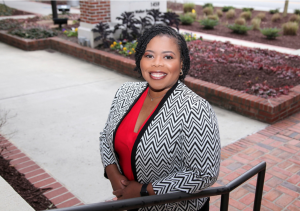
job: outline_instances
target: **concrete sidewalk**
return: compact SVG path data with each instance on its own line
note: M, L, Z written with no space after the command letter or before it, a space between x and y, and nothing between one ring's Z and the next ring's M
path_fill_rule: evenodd
M47 4L38 2L34 2L29 0L16 0L12 1L5 1L5 4L10 7L13 8L24 11L36 14L37 15L47 15L52 14L52 9L51 4ZM80 14L80 10L77 8L71 7L70 12L70 13L79 14Z

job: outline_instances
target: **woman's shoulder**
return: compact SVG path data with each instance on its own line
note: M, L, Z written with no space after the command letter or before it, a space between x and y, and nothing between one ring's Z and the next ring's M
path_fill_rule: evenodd
M137 88L142 87L140 88L147 86L147 82L126 82L122 84L120 88L120 89L129 88Z
M124 82L118 90L117 89L116 96L117 96L122 93L125 93L131 91L129 90L133 90L137 91L142 90L147 86L147 82L125 82L125 84Z
M196 93L188 87L182 82L179 82L179 84L177 88L181 91L179 92L183 101L187 102L193 105L198 105L202 103L207 104L208 102L203 98Z

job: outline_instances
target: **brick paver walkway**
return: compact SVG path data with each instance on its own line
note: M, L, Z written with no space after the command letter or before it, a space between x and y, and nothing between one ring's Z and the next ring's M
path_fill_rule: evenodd
M228 183L254 166L262 161L266 161L267 167L261 210L276 211L287 210L296 211L300 211L300 112L286 119L272 125L267 128L227 146L223 147L221 154L222 160L219 178L217 182L214 186L220 186ZM253 210L253 205L256 183L256 176L231 192L229 202L230 205L229 210L242 210L247 211ZM220 204L220 196L211 197L211 211L219 210Z
M272 125L267 128L227 146L223 147L221 153L222 160L220 172L218 180L214 186L220 186L228 183L262 161L267 161L267 167L261 211L279 211L283 210L300 211L300 112L286 119ZM4 156L12 160L11 163L33 183L36 187L52 187L52 191L47 191L44 195L50 199L57 207L65 207L83 204L64 187L12 144L7 140L1 144L9 144L10 152L5 152ZM229 211L236 211L242 210L247 211L253 210L253 205L256 182L256 177L254 177L231 192L229 202ZM210 211L220 210L220 196L211 197Z

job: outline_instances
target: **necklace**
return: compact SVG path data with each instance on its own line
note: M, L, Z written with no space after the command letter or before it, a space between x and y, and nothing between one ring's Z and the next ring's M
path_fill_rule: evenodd
M155 99L160 98L164 96L165 96L165 94L161 96L153 98L152 98L150 94L149 89L148 90L148 94L152 102L154 98Z

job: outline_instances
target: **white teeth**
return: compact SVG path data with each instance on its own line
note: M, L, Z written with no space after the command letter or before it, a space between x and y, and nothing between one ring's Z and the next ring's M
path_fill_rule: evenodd
M151 73L152 76L157 77L162 77L166 75L165 73Z

